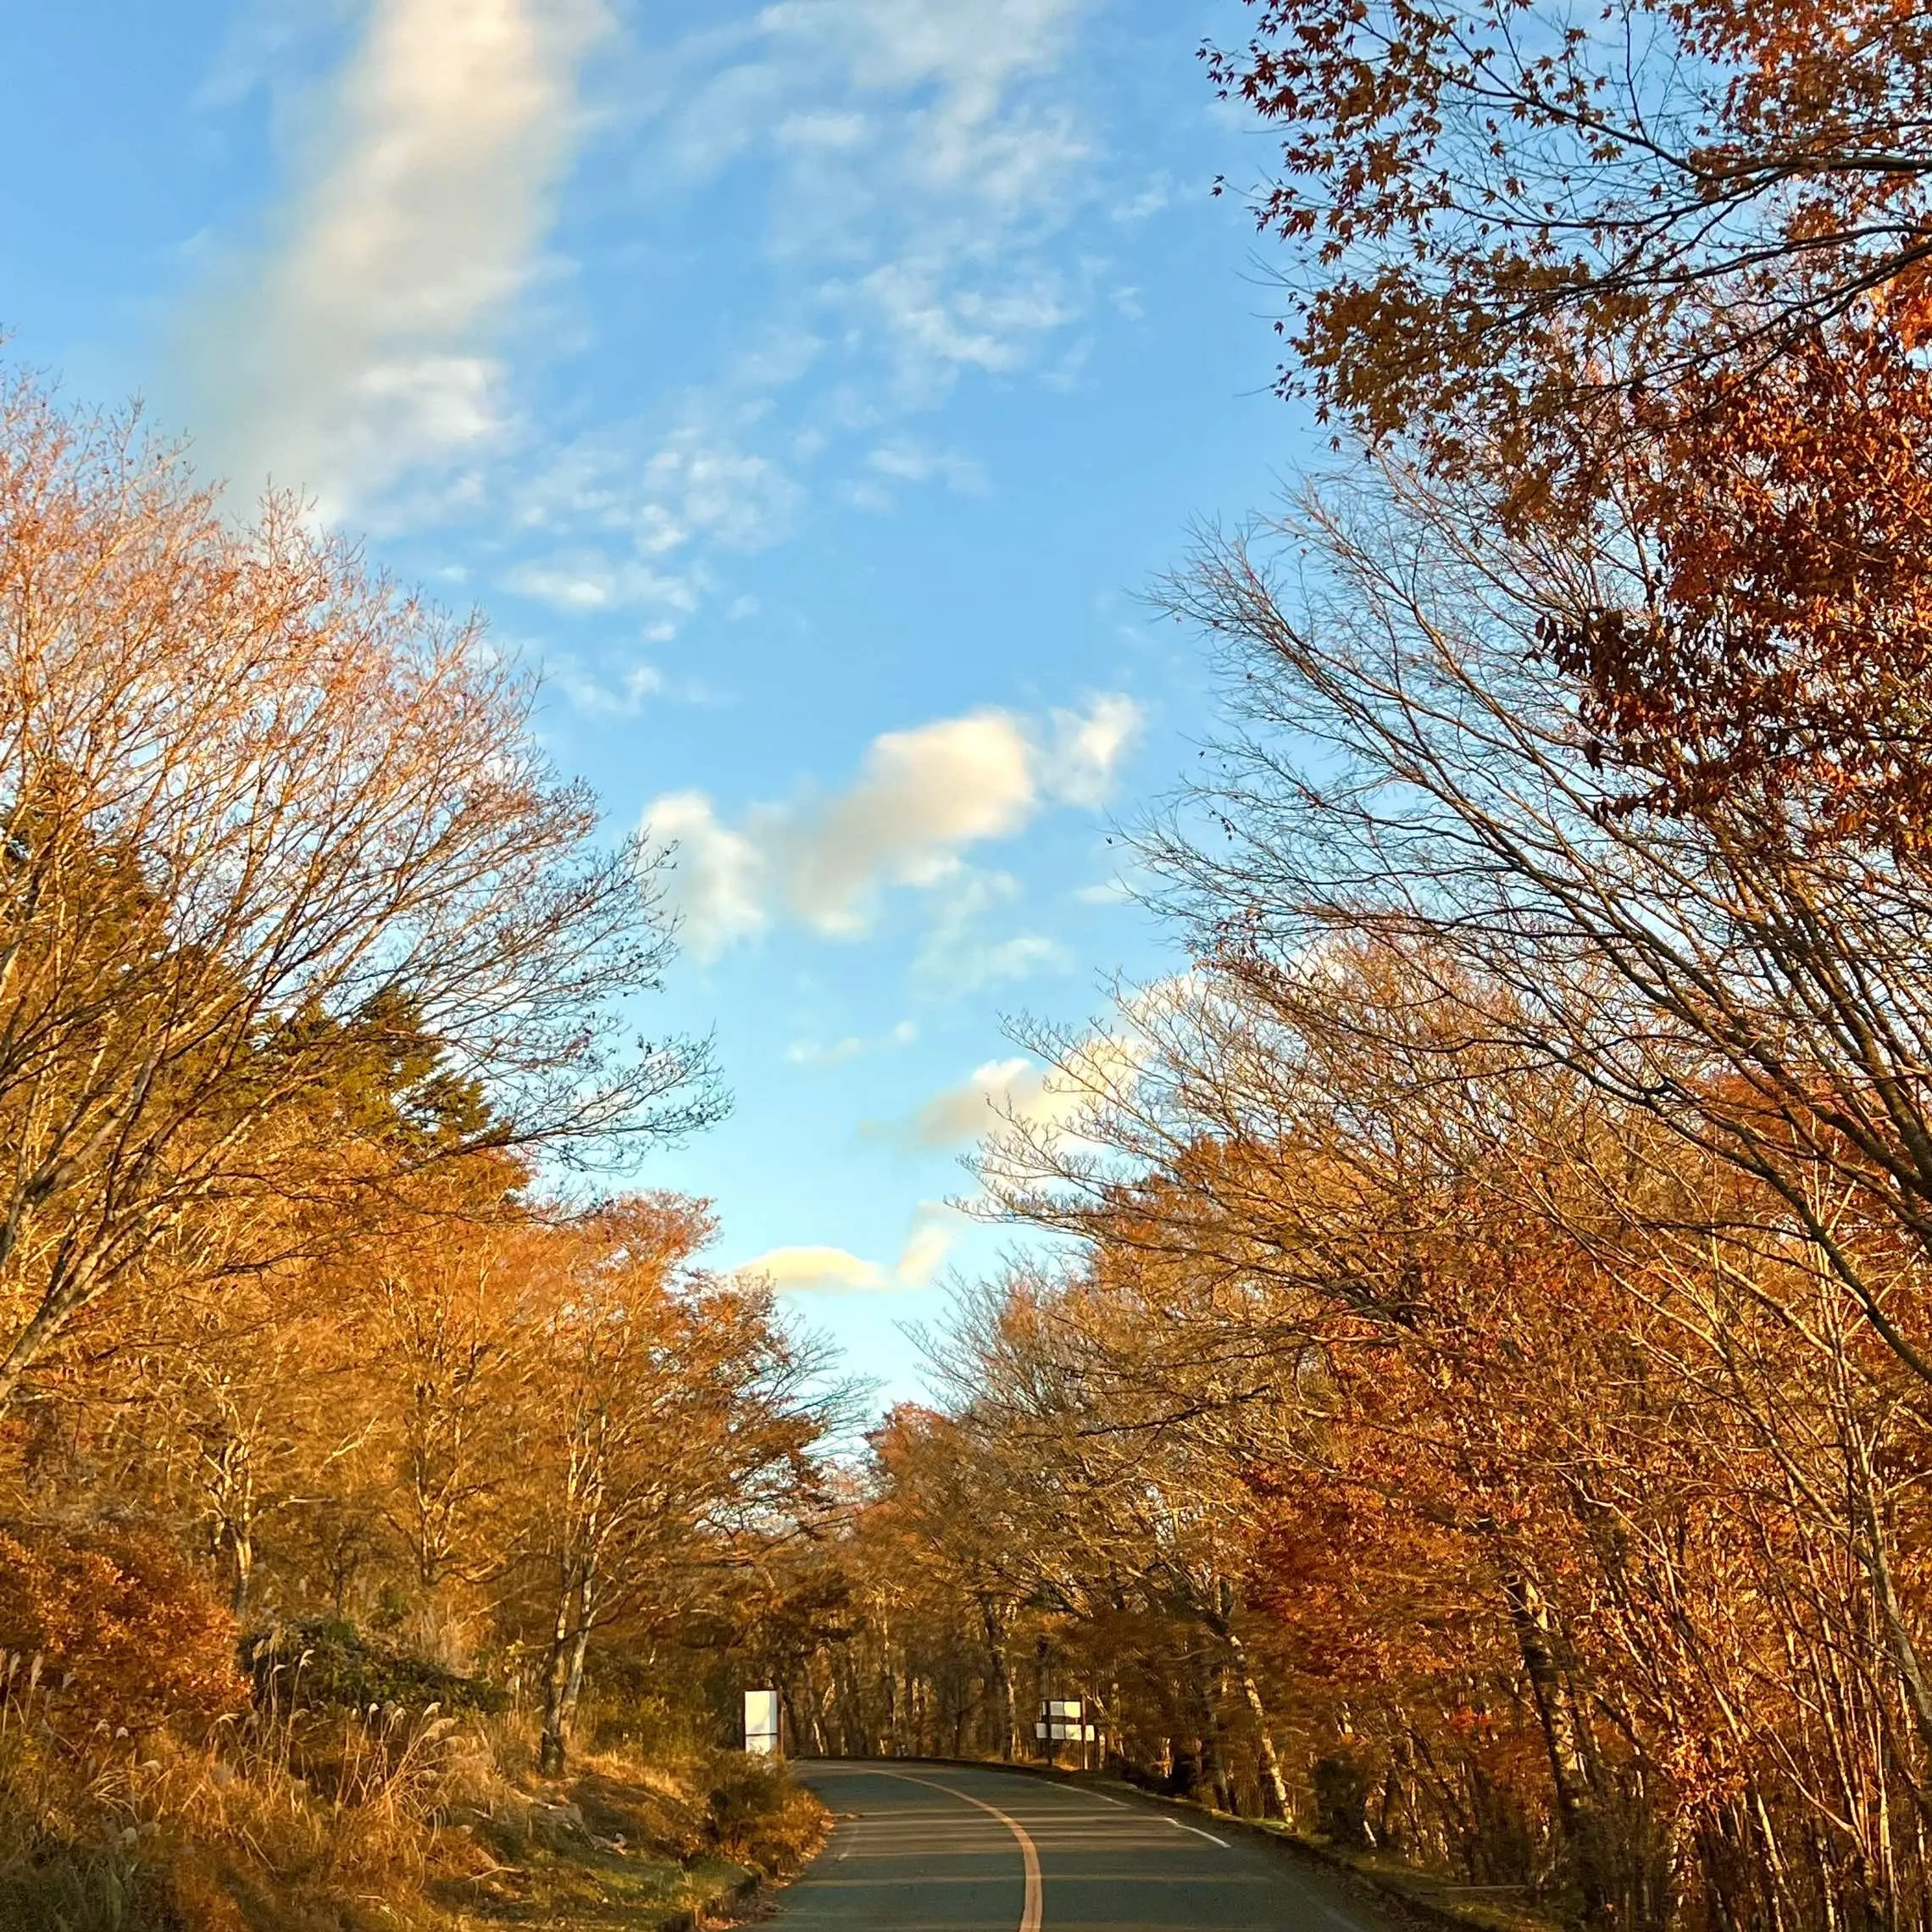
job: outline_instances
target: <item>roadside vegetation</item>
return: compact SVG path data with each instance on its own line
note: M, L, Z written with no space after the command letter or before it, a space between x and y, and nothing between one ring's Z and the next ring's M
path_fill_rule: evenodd
M824 1508L822 1363L760 1287L708 1274L705 1204L660 1194L558 1193L546 1180L703 1124L719 1103L700 1048L636 1041L619 1009L652 985L666 954L649 859L599 842L594 801L547 769L529 731L529 680L279 505L238 528L130 423L76 417L19 381L0 398L0 1918L35 1927L231 1929L528 1923L637 1924L799 1860L813 1839L817 1807L779 1775L716 1748L733 1742L764 1564Z

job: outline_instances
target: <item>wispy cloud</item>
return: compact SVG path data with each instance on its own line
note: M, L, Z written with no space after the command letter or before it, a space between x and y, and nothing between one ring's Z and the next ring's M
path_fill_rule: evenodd
M228 264L183 319L180 355L208 459L246 490L272 479L314 495L325 517L358 512L415 470L474 459L503 435L508 404L497 335L511 305L531 278L583 121L576 88L579 64L608 25L601 0L373 0L358 46L334 83L262 250Z
M867 458L868 467L877 475L896 481L919 484L935 478L943 480L952 490L966 494L980 494L986 489L986 479L980 464L958 452L931 450L910 439L900 438L872 449Z
M1051 1067L1022 1055L984 1063L963 1081L931 1096L908 1116L895 1121L869 1123L863 1131L867 1138L892 1144L910 1153L966 1147L1015 1126L1027 1132L1056 1138L1074 1130L1097 1099L1120 1091L1146 1063L1146 1046L1132 1030L1098 1030L1069 1048L1063 1063Z
M505 586L569 615L633 608L657 609L675 623L695 611L716 580L708 557L719 552L752 552L789 536L804 492L778 460L744 449L731 428L692 419L653 441L639 431L598 431L552 452L508 491L507 524L527 556L504 575Z
M736 826L724 823L708 794L688 791L657 798L645 811L645 835L655 847L675 846L674 891L692 949L710 957L786 918L829 939L858 939L873 929L882 897L891 888L927 890L954 881L964 886L963 910L985 910L985 875L969 875L963 856L974 847L1017 836L1052 802L1094 807L1103 797L1139 733L1140 712L1130 698L1108 693L1084 713L1057 712L1045 730L1006 710L987 709L874 738L847 788L816 802L753 806Z
M487 525L497 557L488 585L589 620L636 611L671 636L713 598L735 596L735 558L792 536L814 495L881 508L917 488L986 489L977 456L909 435L911 422L974 374L1050 373L1070 328L1104 292L1099 265L1058 242L1069 224L1100 208L1074 36L1085 0L796 0L732 8L652 48L647 18L620 36L610 0L369 0L349 55L295 117L306 127L255 249L231 250L181 318L176 374L207 464L250 491L268 479L313 494L325 518L398 527ZM558 311L542 334L541 364L558 370L604 339L550 242L563 189L594 125L601 192L627 178L649 186L627 214L639 232L686 217L729 167L734 231L749 217L758 328L720 331L724 350L665 369L641 404L590 427L546 388L529 323L538 292Z
M1002 1119L1014 1113L1029 1117L1046 1104L1047 1070L1028 1058L1018 1056L983 1063L960 1084L935 1095L903 1121L869 1124L866 1137L889 1141L908 1152L926 1152L969 1146L994 1130Z
M816 303L886 349L902 399L928 397L967 369L1011 369L1071 316L1075 297L1038 242L1072 216L1092 139L1054 78L1071 49L1080 0L787 0L762 9L751 32L724 43L715 35L694 36L684 52L696 83L669 129L668 154L693 175L708 175L736 158L760 152L769 159L772 252L804 279Z
M960 876L939 905L913 963L914 979L928 991L958 997L993 986L1072 969L1074 956L1060 941L1041 933L1023 931L997 938L989 935L988 926L1001 908L1019 896L1019 880L1004 872L978 868Z
M886 1269L842 1248L822 1245L801 1245L775 1248L753 1259L736 1272L743 1276L763 1278L778 1291L852 1292L880 1290L894 1285Z
M580 714L597 718L629 719L640 716L648 701L663 693L665 680L658 668L647 663L633 665L617 680L606 681L568 657L552 660L546 667L547 679Z
M782 0L721 24L708 23L661 52L664 110L642 133L634 166L652 195L693 205L730 168L735 230L751 215L764 325L708 369L679 371L677 414L604 426L565 447L519 490L518 522L534 541L511 586L570 615L655 604L677 626L729 579L730 558L790 536L815 493L879 510L923 486L977 493L990 482L971 452L930 447L906 430L974 374L1008 376L1051 362L1054 347L1095 300L1096 264L1055 241L1091 202L1094 137L1075 106L1074 31L1084 0Z
M919 1036L916 1023L907 1020L899 1022L884 1037L873 1038L863 1035L849 1035L831 1042L803 1040L794 1041L786 1048L784 1058L791 1065L817 1069L835 1066L875 1052L898 1050L913 1044Z
M1069 803L1096 810L1107 801L1121 763L1137 744L1146 723L1140 704L1123 693L1098 696L1085 712L1056 708L1052 715L1052 741L1050 757L1058 794Z

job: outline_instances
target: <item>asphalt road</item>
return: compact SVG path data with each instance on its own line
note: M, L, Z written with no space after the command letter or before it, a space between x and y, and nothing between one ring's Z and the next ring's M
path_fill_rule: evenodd
M1394 1924L1322 1873L1303 1870L1286 1854L1185 1821L1163 1808L989 1768L906 1762L885 1763L820 1761L794 1765L839 1819L826 1847L804 1876L782 1896L777 1922L790 1932L1059 1932L1072 1927L1091 1932L1396 1932Z

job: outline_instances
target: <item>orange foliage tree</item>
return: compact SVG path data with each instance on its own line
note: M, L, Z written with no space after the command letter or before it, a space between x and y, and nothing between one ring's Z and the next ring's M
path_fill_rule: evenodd
M281 1204L344 1200L396 1174L473 1151L606 1144L705 1117L702 1057L684 1045L637 1049L615 1015L622 996L653 982L665 952L636 850L599 844L593 801L551 771L528 730L533 684L482 645L477 624L451 621L369 574L345 545L316 536L286 503L237 528L170 453L141 442L132 425L65 416L29 384L14 381L0 406L0 1409L86 1308L130 1291L159 1244L172 1245L175 1278L266 1265L303 1224ZM383 1066L408 1090L371 1134L353 1096Z

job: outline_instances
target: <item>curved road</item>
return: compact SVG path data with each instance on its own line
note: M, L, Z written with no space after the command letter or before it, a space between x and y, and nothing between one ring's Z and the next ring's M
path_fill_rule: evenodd
M1395 1924L1321 1872L1304 1869L1290 1855L1184 1820L1164 1808L986 1767L897 1761L888 1763L819 1760L793 1767L840 1819L825 1848L804 1877L783 1895L778 1921L789 1932L1058 1932L1075 1927L1098 1932L1396 1932Z

